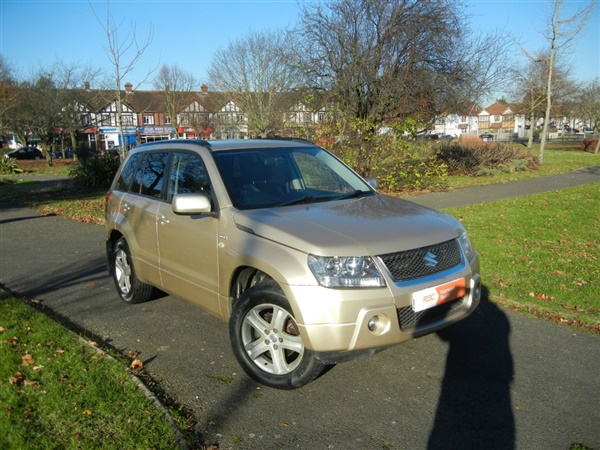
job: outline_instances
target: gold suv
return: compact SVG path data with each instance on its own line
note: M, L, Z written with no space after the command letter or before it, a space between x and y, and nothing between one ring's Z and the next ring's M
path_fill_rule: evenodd
M192 303L228 322L233 352L246 373L258 382L280 389L295 389L315 379L330 365L369 354L401 342L436 331L468 316L478 305L481 291L478 255L458 220L410 202L377 193L373 186L324 149L302 140L274 140L224 141L173 140L141 145L129 153L106 196L106 246L109 268L120 297L129 304L147 301L155 288Z

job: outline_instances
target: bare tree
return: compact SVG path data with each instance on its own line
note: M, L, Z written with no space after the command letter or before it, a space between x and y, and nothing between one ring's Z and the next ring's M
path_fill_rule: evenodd
M282 125L286 102L284 93L288 94L296 88L298 83L297 72L289 65L284 52L287 46L286 33L278 31L266 31L262 32L252 32L245 37L229 43L227 47L216 52L208 70L209 83L213 89L228 93L247 117L249 129L263 136L276 132Z
M530 127L528 135L528 147L532 146L534 129L538 119L544 117L546 104L547 86L549 67L549 61L548 54L540 53L534 59L530 59L528 63L511 71L515 82L512 90L514 96L518 98L530 120ZM571 80L569 70L562 65L555 65L554 70L552 115L557 117L561 115L570 115L566 110L570 100L575 91L574 84Z
M578 106L577 110L581 118L590 122L591 126L593 126L594 134L597 139L593 154L598 154L600 150L600 87L600 78L596 78L583 89L578 97L577 102Z
M10 126L22 143L31 143L34 138L39 139L39 143L46 156L49 165L52 164L51 152L57 128L60 127L64 96L64 91L59 85L56 78L56 73L51 69L40 69L38 73L34 74L31 79L20 83L19 88L18 104L12 116Z
M0 55L0 131L5 131L7 123L7 114L17 105L18 99L18 86L11 66L9 66L2 55Z
M545 87L545 106L544 120L541 138L539 157L540 164L543 162L545 147L551 114L553 90L553 82L554 70L558 60L569 53L575 40L581 32L585 25L594 7L594 0L591 0L588 5L567 18L561 19L561 8L565 2L562 0L549 0L551 8L550 15L548 19L548 28L543 34L549 45L547 60L548 67L547 76ZM528 57L532 60L537 60L532 55L525 51Z
M165 108L177 136L179 136L178 128L180 124L179 119L181 113L184 109L189 107L192 102L194 88L198 83L193 74L184 71L176 65L171 66L163 65L153 82L155 90L162 91Z
M507 41L486 36L471 38L468 33L467 19L454 2L447 0L337 0L329 2L302 3L301 24L296 34L298 41L294 47L301 67L305 69L309 84L315 88L331 91L337 98L341 108L360 130L362 136L370 135L383 123L410 118L429 122L439 115L471 103L487 93L507 75L498 63L498 58L506 56Z
M153 29L151 28L145 41L138 41L135 23L131 23L129 30L123 36L122 32L123 22L116 23L110 13L110 2L107 0L106 18L103 21L96 12L90 0L88 2L107 39L107 45L104 51L113 67L114 82L113 86L114 92L114 97L117 107L117 123L121 140L120 152L122 160L126 153L125 138L123 130L123 122L122 118L124 98L125 95L121 89L128 76L130 76L136 66L140 61L144 53L151 43L153 38ZM148 80L155 68L148 70L144 79L139 81L138 85L142 84Z

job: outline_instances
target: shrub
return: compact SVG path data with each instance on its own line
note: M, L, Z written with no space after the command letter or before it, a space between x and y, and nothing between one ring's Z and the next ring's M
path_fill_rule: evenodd
M463 137L456 141L444 142L439 145L437 156L438 161L447 165L448 173L452 175L483 175L500 172L513 172L529 170L536 168L538 164L538 159L534 154L527 150L511 144L483 142L474 136L472 137Z
M394 192L410 190L420 190L441 188L445 186L446 168L445 164L437 162L435 152L430 145L391 139L384 139L379 141L378 150L378 157L373 166L373 175L378 181L381 190Z
M596 145L597 145L598 141L598 139L590 138L586 138L580 142L580 149L585 152L594 153Z
M0 158L0 174L13 174L22 172L22 170L18 168L17 164L15 159L11 158L7 158L2 155Z
M120 163L120 159L109 154L100 155L89 153L80 158L78 164L70 170L70 175L74 180L75 184L82 187L93 188L108 188L110 185L119 167Z

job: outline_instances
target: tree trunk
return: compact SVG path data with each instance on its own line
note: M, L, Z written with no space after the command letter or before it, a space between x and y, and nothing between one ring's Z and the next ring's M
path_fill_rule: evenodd
M552 99L552 79L558 34L560 11L562 0L556 0L556 4L552 23L551 46L549 58L548 75L546 89L546 108L542 133L540 147L539 160L540 164L543 163L544 152L550 118Z

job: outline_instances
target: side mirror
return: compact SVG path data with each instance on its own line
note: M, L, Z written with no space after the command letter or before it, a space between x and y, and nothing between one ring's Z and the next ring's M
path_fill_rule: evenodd
M180 194L174 196L172 200L172 209L176 214L187 215L194 215L210 213L212 212L212 206L211 199L205 195L201 194Z
M370 185L376 190L377 190L378 186L377 180L373 178L370 178L366 180L369 184Z

